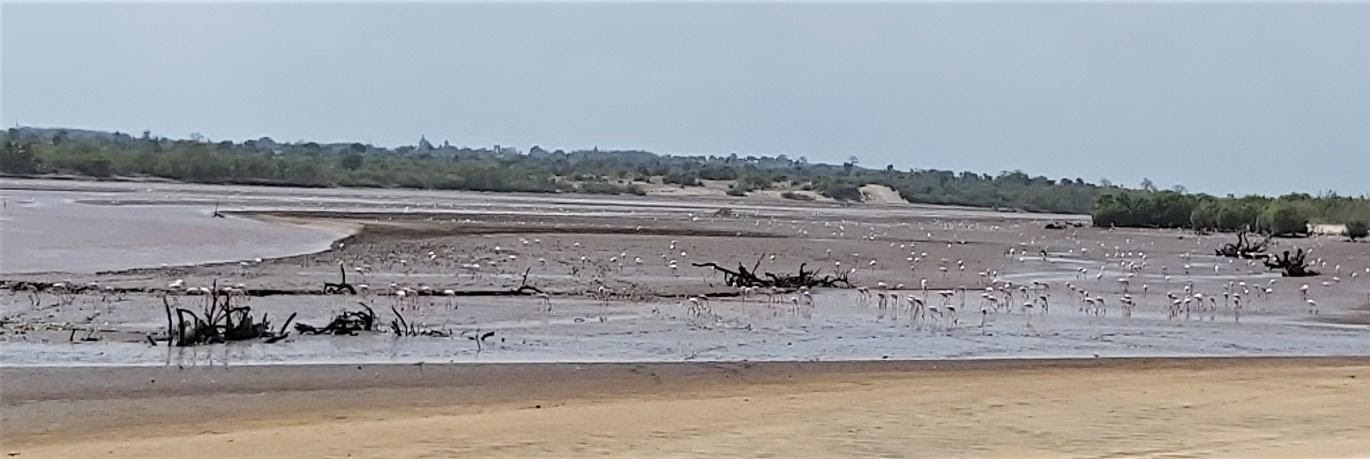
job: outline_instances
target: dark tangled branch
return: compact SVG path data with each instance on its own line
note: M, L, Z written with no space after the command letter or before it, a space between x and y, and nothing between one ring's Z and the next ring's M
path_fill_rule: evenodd
M267 313L263 315L259 321L252 316L250 306L232 306L232 296L219 294L216 281L204 309L198 313L184 308L173 309L164 295L163 302L167 317L168 335L168 345L182 347L259 339L264 339L268 342L276 342L288 336L286 329L295 316L291 315L278 331L272 331Z
M1300 247L1293 255L1287 250L1280 255L1272 256L1263 261L1267 268L1282 270L1285 277L1302 277L1315 276L1320 274L1316 271L1309 269L1309 264L1306 259L1307 253Z
M325 282L323 290L325 294L340 294L345 293L353 295L357 294L356 288L347 282L345 265L339 264L340 274L340 282L336 283L329 282Z
M353 335L359 332L369 332L374 331L376 317L374 312L365 302L358 302L363 309L356 311L342 311L327 325L321 328L302 323L296 324L295 329L302 334L325 335Z
M759 262L750 269L740 264L736 270L725 268L713 262L697 263L691 263L696 267L707 267L723 273L726 285L734 287L767 287L792 289L822 287L841 288L852 288L845 273L839 273L832 275L819 276L817 270L806 270L807 263L801 264L794 275L779 275L768 272L757 275L756 270Z
M1254 243L1249 240L1247 231L1240 231L1237 235L1238 239L1236 243L1229 243L1223 244L1220 248L1215 250L1216 254L1220 256L1232 258L1255 259L1265 259L1270 256L1265 252L1270 241L1269 236L1259 242Z

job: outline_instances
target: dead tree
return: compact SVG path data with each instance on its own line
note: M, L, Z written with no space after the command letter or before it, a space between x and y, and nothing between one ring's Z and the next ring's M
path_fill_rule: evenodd
M363 309L356 311L342 311L327 325L321 328L298 322L295 326L296 331L302 334L321 335L354 335L358 332L370 332L375 331L375 312L364 302L358 302Z
M397 337L412 337L417 336L440 337L450 337L452 334L451 330L444 330L418 327L417 325L407 321L403 315L393 306L391 306L392 311L395 315L390 324L391 330Z
M232 297L228 295L220 295L216 281L203 310L198 313L189 309L181 308L173 309L164 295L163 300L168 322L168 346L186 347L207 344L214 344L236 341L263 339L269 343L278 341L288 336L287 328L296 315L292 313L279 330L272 331L267 313L258 321L251 314L251 308L246 306L231 306Z
M1253 243L1248 238L1248 232L1244 230L1237 233L1237 243L1229 243L1223 244L1220 248L1215 250L1216 255L1231 258L1256 259L1265 259L1270 256L1265 252L1270 241L1269 236L1259 242Z
M528 276L531 270L531 266L523 273L519 287L510 290L510 293L514 295L527 295L544 294L545 292L534 286L528 284L527 281Z
M1286 277L1302 277L1315 276L1320 274L1316 271L1309 269L1309 265L1306 259L1307 253L1300 247L1293 255L1288 250L1283 251L1282 255L1276 255L1268 257L1264 262L1267 268L1272 269L1278 269L1282 270L1282 275Z
M356 295L356 290L352 285L347 282L345 265L339 264L341 281L338 283L325 282L324 287L324 294L341 294L345 292L349 294Z
M791 289L821 287L852 288L845 273L839 273L832 275L818 276L818 270L806 270L807 263L801 264L795 275L778 275L768 272L757 275L760 259L750 270L740 263L735 271L712 262L691 264L696 267L708 267L724 274L725 284L734 287L769 287Z
M545 292L533 286L525 285L524 285L512 290L513 294L518 295L530 295L541 294L545 293Z
M497 332L493 331L482 333L480 329L476 329L473 334L465 336L467 339L473 341L477 346L477 352L478 354L483 351L483 346L486 341L494 336Z

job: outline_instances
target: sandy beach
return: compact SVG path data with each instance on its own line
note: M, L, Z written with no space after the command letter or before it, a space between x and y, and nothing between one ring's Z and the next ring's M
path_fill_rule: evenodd
M544 457L599 456L626 457L830 457L834 456L941 457L1364 457L1370 449L1364 400L1370 399L1370 358L1295 359L1130 359L829 363L765 363L303 366L197 368L4 369L5 451L17 457L178 457L191 450L209 457L442 457L465 456Z

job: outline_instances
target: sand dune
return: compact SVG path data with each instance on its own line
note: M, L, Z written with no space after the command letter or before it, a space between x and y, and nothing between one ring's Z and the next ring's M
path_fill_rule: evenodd
M908 204L908 202L901 197L898 192L884 185L872 184L860 186L860 190L863 196L863 202L870 204Z

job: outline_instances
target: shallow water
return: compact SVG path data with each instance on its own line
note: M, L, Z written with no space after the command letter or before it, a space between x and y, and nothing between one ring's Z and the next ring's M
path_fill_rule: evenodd
M1133 280L1134 289L1149 281L1152 295L1138 295L1139 309L1132 319L1118 317L1115 299L1109 317L1084 316L1061 283L1068 282L1113 299L1120 295L1118 259L1082 259L1083 255L1003 257L1008 244L1033 238L1015 224L927 222L926 216L975 214L959 209L739 205L777 219L772 231L811 230L822 238L755 240L680 236L681 250L701 260L755 259L766 252L782 256L764 266L795 266L806 261L861 263L881 258L854 278L868 286L877 281L915 285L939 264L966 258L971 269L934 276L935 290L972 285L959 322L912 323L905 312L877 310L848 290L821 290L817 307L792 309L790 304L716 297L708 317L691 317L679 302L601 304L588 298L594 276L604 276L633 292L638 285L677 293L720 292L718 278L695 269L667 270L663 249L674 236L579 235L525 247L515 235L458 236L439 241L363 243L323 255L241 267L232 265L113 276L40 276L49 281L92 282L129 287L158 287L183 276L188 286L241 281L253 287L302 288L333 278L340 253L376 266L356 280L372 283L478 290L507 289L541 256L552 261L528 278L555 295L551 314L534 298L422 297L407 315L411 321L458 333L452 338L398 338L381 334L347 337L294 336L278 344L250 343L170 349L141 341L146 335L164 333L165 317L159 296L135 294L110 299L88 294L70 300L47 294L36 303L24 294L0 295L0 317L13 324L33 324L49 330L0 335L0 365L201 365L335 363L760 360L833 360L1129 356L1364 355L1370 352L1370 326L1321 323L1307 312L1292 285L1282 281L1275 298L1255 298L1239 324L1227 313L1187 321L1165 319L1166 293L1195 281L1197 290L1211 295L1233 280L1263 285L1274 274L1233 264L1214 275L1209 257L1152 252L1153 266ZM32 191L2 190L8 207L1 215L5 271L12 259L32 263L44 260L74 270L101 263L125 267L213 261L204 254L227 253L231 261L254 249L286 254L325 248L335 236L326 231L241 219L210 219L213 203L220 201L226 210L436 211L464 220L489 213L592 216L669 215L668 224L737 229L753 225L749 218L695 224L694 214L711 211L727 201L511 195L387 190L285 190L237 187L117 184L117 189ZM997 271L997 280L1057 282L1049 317L997 312L981 318L975 289L991 276L976 271ZM269 313L274 321L298 311L298 321L323 325L338 310L369 300L386 324L396 297L363 295L356 297L292 295L248 299L254 313ZM1345 284L1316 289L1325 314L1351 312L1365 294L1364 285L1348 277ZM631 251L648 263L587 275L558 264L584 255L606 258ZM98 343L67 343L69 327L104 329ZM500 261L477 279L457 267L463 260ZM1132 233L1082 229L1082 235L1114 245ZM519 253L521 262L504 261L487 250L501 244ZM1066 233L1047 233L1050 244L1087 247ZM496 339L479 347L466 335L496 330ZM917 272L902 266L916 250L927 260ZM372 251L420 261L403 266L371 255ZM174 303L197 309L203 297L172 298ZM1167 263L1175 279L1166 285L1157 267ZM925 217L915 232L900 216ZM11 252L12 233L25 247L30 253ZM882 232L880 241L852 241L869 232ZM952 246L945 241L968 235L972 244ZM825 247L857 256L819 256ZM430 263L421 254L436 249L442 256ZM1179 267L1186 263L1195 269L1187 277ZM604 225L624 224L621 218L607 218ZM300 240L281 235L300 230ZM862 223L841 220L855 215Z
M104 206L81 204L76 200L94 194L63 191L0 190L4 205L0 210L0 273L66 272L85 273L165 265L182 265L276 257L326 250L337 239L347 234L342 230L273 223L238 217L212 218L213 207L198 205L130 206Z
M420 311L410 312L410 321L456 333L449 338L415 337L399 338L385 334L364 334L352 337L296 336L279 343L238 343L187 348L154 347L142 342L66 343L66 336L47 342L9 337L0 348L0 366L300 364L305 363L531 362L752 361L1161 356L1244 356L1365 355L1370 337L1370 327L1359 325L1330 325L1282 314L1246 313L1239 324L1227 313L1169 321L1160 310L1140 310L1133 318L1085 316L1065 299L1047 315L1024 316L1020 313L990 313L982 329L980 313L964 314L956 325L947 320L911 321L906 310L881 310L858 303L844 292L821 294L813 308L734 299L713 301L713 317L692 317L677 303L635 304L611 303L606 305L582 299L557 299L550 314L532 299L465 299L455 311L442 298L420 306ZM254 298L252 308L277 316L287 310L302 310L300 321L322 324L342 300L326 297ZM147 308L122 326L157 324L158 312ZM467 336L496 330L495 338L479 347ZM373 303L386 321L389 300L379 299ZM148 333L161 326L149 325Z
M216 207L224 211L296 211L453 213L454 217L472 214L514 216L621 216L656 217L710 214L723 205L740 212L797 218L819 216L826 218L919 216L937 218L994 215L1000 218L1048 218L1052 215L996 213L984 210L925 206L903 206L895 208L812 206L784 203L769 205L740 203L722 199L686 199L481 193L410 190L344 189L312 189L145 183L102 183L44 180L0 179L0 269L0 273L67 272L80 273L285 256L322 250L347 233L345 229L306 227L243 218L211 219L210 215Z

